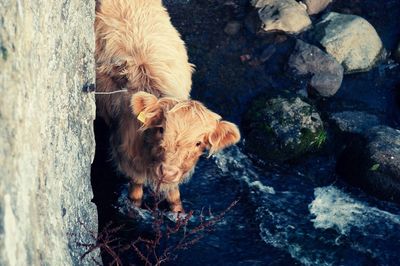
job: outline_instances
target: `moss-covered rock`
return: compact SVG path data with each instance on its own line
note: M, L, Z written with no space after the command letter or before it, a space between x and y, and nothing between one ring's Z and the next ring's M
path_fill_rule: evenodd
M278 161L285 161L296 158L308 152L317 150L325 141L327 135L323 127L323 123L317 111L310 105L297 97L288 98L278 97L270 99L259 99L255 101L245 117L246 145L247 150L264 159Z

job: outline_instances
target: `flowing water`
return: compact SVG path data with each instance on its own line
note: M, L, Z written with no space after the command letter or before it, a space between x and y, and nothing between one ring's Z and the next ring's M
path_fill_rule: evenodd
M349 188L336 180L321 186L320 182L308 177L297 171L266 170L255 166L250 159L238 149L234 147L226 151L200 163L191 182L183 188L183 196L187 205L194 209L211 206L215 209L221 209L236 197L241 195L241 199L237 207L227 215L216 231L188 251L184 252L176 261L177 265L291 265L295 264L312 265L397 265L400 261L400 209L397 205L378 201L357 190Z

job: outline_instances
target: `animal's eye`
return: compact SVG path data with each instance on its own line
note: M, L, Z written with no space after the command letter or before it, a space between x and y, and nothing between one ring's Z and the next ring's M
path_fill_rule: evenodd
M163 127L159 127L158 130L159 133L162 134L164 133L164 128Z
M203 143L200 141L196 143L197 148L198 147Z

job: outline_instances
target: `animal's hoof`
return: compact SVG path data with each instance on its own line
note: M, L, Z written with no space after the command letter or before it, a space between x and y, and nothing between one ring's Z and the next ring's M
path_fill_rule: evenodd
M136 200L130 199L132 203L135 207L140 208L142 204L142 200Z
M180 204L178 205L173 205L170 207L172 212L176 213L180 213L185 214L185 212L182 205Z
M187 219L192 222L195 221L193 216L192 216L188 218L187 214L180 212L171 212L173 211L166 213L166 217L171 221L176 222L181 221Z

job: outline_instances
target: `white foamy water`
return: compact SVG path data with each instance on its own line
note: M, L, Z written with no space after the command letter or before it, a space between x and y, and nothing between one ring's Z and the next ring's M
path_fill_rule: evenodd
M269 194L275 194L274 188L263 184L259 179L258 174L251 168L253 168L251 160L244 154L240 151L238 147L235 146L214 155L213 154L213 159L220 170L225 174L229 174L238 179L245 182L250 188L262 193Z
M394 262L399 261L398 249L400 251L400 216L383 210L356 199L353 195L346 193L331 184L330 186L314 188L298 187L293 187L287 192L278 191L266 200L259 200L258 217L260 224L260 234L265 243L288 252L292 258L304 265L367 265L371 264L386 265L399 265ZM298 183L300 178L293 177L293 182Z
M221 172L243 182L251 191L258 192L250 196L257 207L257 219L260 223L260 235L266 244L287 252L294 259L304 265L343 265L343 261L350 265L356 264L361 265L375 263L382 265L394 265L400 245L400 216L383 210L356 199L353 195L348 194L333 185L315 188L313 182L305 176L294 172L292 176L273 172L266 175L253 165L250 159L235 147L212 157ZM284 191L276 191L270 184L278 184Z
M315 218L311 220L313 223L315 228L327 229L332 228L344 235L348 234L352 228L357 227L360 231L366 227L374 226L383 221L386 224L400 225L400 216L369 206L352 198L348 195L334 186L325 187L315 188L314 194L316 199L309 205L309 210L311 214L315 215Z

